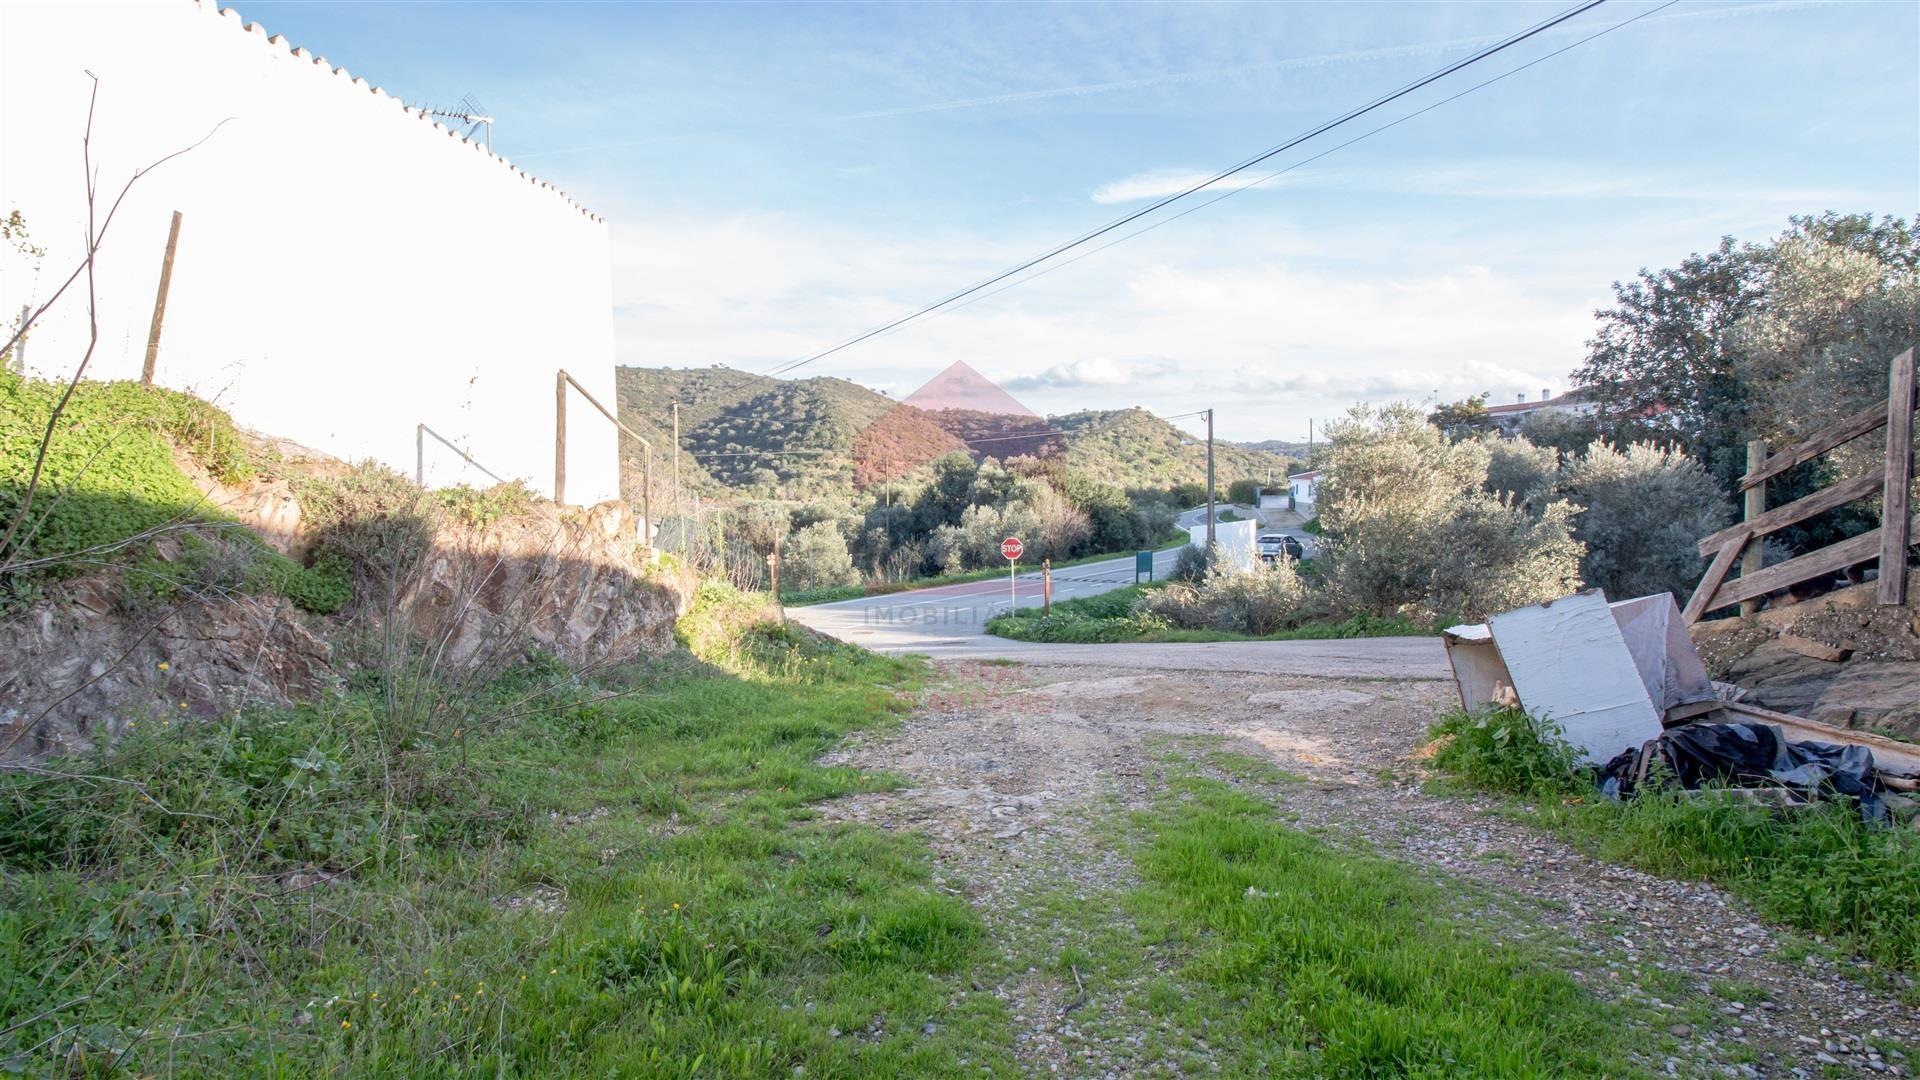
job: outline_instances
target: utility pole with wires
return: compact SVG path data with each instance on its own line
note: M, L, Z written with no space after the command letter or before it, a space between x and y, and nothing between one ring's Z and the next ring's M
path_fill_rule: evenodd
M1205 411L1207 436L1207 467L1206 471L1207 501L1207 551L1210 556L1216 553L1215 473L1214 462L1214 410L1208 407Z

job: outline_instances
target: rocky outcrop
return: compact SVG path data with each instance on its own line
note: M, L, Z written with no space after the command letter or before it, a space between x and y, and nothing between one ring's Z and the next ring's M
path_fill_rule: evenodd
M638 536L638 519L619 502L577 511L539 502L526 513L482 529L446 531L402 605L414 632L444 643L444 661L465 664L504 663L516 653L536 648L555 655L577 668L590 669L644 654L661 654L673 648L672 628L690 592L678 579L658 573Z
M130 597L117 569L53 583L44 598L0 616L0 763L80 750L135 725L213 718L250 705L280 706L314 698L342 685L352 664L419 663L463 686L475 686L536 652L555 655L577 670L589 670L672 649L674 620L684 611L691 584L659 571L639 541L637 519L620 503L573 510L537 500L522 513L479 527L441 523L419 562L385 607L364 597L339 615L323 617L302 613L284 598L213 591L155 602ZM300 557L310 544L293 488L282 478L233 488L202 479L210 504L254 527L277 549ZM175 557L179 545L161 543L158 557Z
M250 705L282 705L316 696L339 683L324 622L300 612L282 598L232 597L217 603L197 602L132 611L123 608L118 578L97 574L0 621L0 761L32 759L79 750L139 723L167 724L220 715Z
M1920 615L1913 606L1878 606L1875 583L1869 582L1812 599L1772 606L1753 617L1724 619L1696 624L1692 633L1712 676L1747 688L1746 701L1775 710L1856 729L1872 730L1920 742L1920 655ZM1920 596L1920 575L1910 575L1908 597Z

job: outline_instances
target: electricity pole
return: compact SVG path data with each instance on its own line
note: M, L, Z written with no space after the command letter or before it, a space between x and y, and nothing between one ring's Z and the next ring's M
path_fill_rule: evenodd
M1213 423L1214 419L1214 409L1205 409L1207 437L1207 473L1206 477L1207 495L1207 549L1210 556L1216 551L1214 443Z

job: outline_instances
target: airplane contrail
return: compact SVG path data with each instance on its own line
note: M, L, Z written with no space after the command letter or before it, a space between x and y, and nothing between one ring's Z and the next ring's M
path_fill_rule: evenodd
M551 149L512 156L515 161L594 151L661 145L721 135L784 130L1125 91L1216 80L1229 77L1425 55L1481 46L1502 40L1496 35L1348 51L1251 64L1207 68L1112 81L1014 92L789 121ZM1650 17L1646 23L1746 16L1840 5L1846 0L1776 0L1768 3L1741 4ZM1549 32L1549 36L1578 31L1563 27Z

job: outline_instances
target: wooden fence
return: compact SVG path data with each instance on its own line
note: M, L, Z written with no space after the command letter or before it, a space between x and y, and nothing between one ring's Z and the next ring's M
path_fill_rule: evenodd
M1913 476L1915 385L1915 352L1910 348L1891 363L1888 397L1782 451L1751 463L1739 486L1744 491L1763 490L1768 478L1885 426L1887 430L1885 466L1880 473L1853 477L1771 510L1764 510L1764 499L1748 499L1746 520L1699 540L1700 555L1714 559L1684 609L1685 622L1693 623L1710 610L1758 599L1768 593L1875 558L1879 559L1877 601L1885 606L1906 603L1907 549L1920 525L1920 515L1910 517L1909 494ZM1759 568L1755 559L1737 579L1726 576L1743 553L1757 550L1763 536L1875 493L1877 489L1884 498L1880 528L1769 567Z

